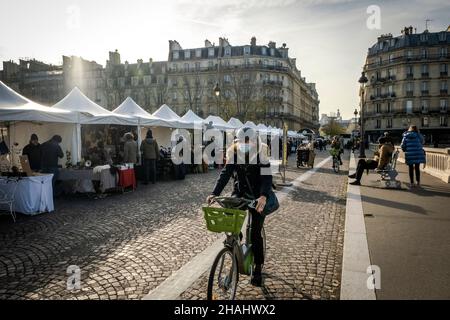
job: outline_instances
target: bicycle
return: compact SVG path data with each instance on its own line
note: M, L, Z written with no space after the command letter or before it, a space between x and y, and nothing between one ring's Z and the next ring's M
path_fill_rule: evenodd
M240 274L252 276L254 263L252 247L250 236L251 232L251 214L249 214L248 208L256 208L256 201L242 198L230 197L217 197L213 200L221 207L203 207L204 215L207 225L208 230L219 233L225 233L224 248L217 254L210 271L207 290L207 300L235 300L236 292ZM266 253L266 239L264 227L262 227L261 233L263 240L263 248L264 256ZM247 216L247 224L244 242L242 244L242 236L241 229Z
M340 151L335 149L331 149L330 152L333 158L332 161L333 169L335 173L339 173L340 169L340 165L339 154Z

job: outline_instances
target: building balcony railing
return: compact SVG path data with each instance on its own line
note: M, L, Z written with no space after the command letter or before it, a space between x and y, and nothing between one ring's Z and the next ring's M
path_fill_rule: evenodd
M396 93L394 92L390 92L392 93L388 93L377 95L372 95L370 96L370 100L377 100L392 99L396 98Z
M273 102L283 102L283 97L277 96L264 96L264 100L266 101Z
M237 65L220 65L219 67L220 71L227 70L239 69L250 70L268 70L286 72L290 71L288 67L280 66L273 66L261 64L241 64ZM180 73L189 72L193 73L200 72L218 72L218 66L216 63L215 65L206 67L198 67L186 69L184 68L168 68L168 73Z
M448 94L448 90L446 89L441 89L440 91L440 95L443 96L447 96Z
M264 80L263 83L265 85L283 86L283 82L282 81L274 80Z
M422 90L421 93L422 96L429 96L429 90Z
M409 73L407 74L406 75L406 79L413 79L414 78L414 74L410 73Z
M391 76L384 77L380 77L376 78L374 76L371 80L371 84L384 83L397 80L395 75L391 75Z
M448 72L446 71L441 71L440 74L441 77L447 77L448 76Z
M413 97L414 96L414 92L412 91L406 91L406 97Z
M429 78L429 72L422 72L421 75L422 78Z

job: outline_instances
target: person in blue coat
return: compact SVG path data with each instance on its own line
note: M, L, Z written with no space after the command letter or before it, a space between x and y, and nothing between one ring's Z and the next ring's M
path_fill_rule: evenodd
M418 132L417 126L413 125L403 134L403 139L401 145L401 147L405 154L405 163L409 166L410 186L413 187L414 185L414 171L416 176L417 186L420 186L420 164L426 162L425 153L423 147L424 139L422 135Z

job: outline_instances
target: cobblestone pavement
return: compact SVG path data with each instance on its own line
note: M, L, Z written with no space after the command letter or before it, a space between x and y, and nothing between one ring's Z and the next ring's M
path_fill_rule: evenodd
M13 224L9 217L0 215L0 299L134 299L141 298L156 286L212 243L219 236L206 230L200 208L204 200L211 190L218 173L213 171L206 174L188 175L185 181L160 182L155 185L139 187L136 192L112 196L97 200L80 197L56 200L56 212L30 217L20 216L17 223ZM68 291L66 283L68 278L67 269L71 264L81 268L81 290Z
M267 253L265 269L265 282L263 288L257 288L250 285L248 276L240 276L237 299L339 299L342 259L347 179L348 161L345 162L340 174L335 174L330 167L332 162L327 163L313 175L291 191L282 203L279 211L268 218L265 224L267 239ZM207 283L208 271L190 288L181 295L181 299L205 299ZM295 179L305 169L290 169L287 173L287 180ZM316 164L327 154L323 152L316 159Z
M95 200L82 197L73 197L56 200L56 212L30 217L20 216L16 224L10 222L10 217L0 216L0 299L139 299L155 288L165 279L222 236L206 231L200 208L206 196L210 192L218 171L213 171L206 174L188 175L185 181L172 181L139 187L136 192ZM345 172L337 176L324 167L303 183L301 188L290 194L279 213L268 219L267 227L268 239L267 284L264 290L255 289L243 280L239 298L338 298L344 220L344 210ZM81 290L67 291L67 267L77 265L81 271ZM206 286L202 284L204 276L181 296L187 299L203 298ZM305 170L291 168L287 173L288 179L294 179Z

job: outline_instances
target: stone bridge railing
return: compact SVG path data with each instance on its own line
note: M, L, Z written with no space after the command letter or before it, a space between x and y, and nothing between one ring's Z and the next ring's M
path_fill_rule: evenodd
M424 166L423 171L442 180L447 183L450 183L450 148L429 148L425 147L424 149L426 153L426 163ZM400 148L399 162L405 163L404 153ZM377 144L370 144L370 150L375 151L377 148ZM397 145L396 149L400 147Z

